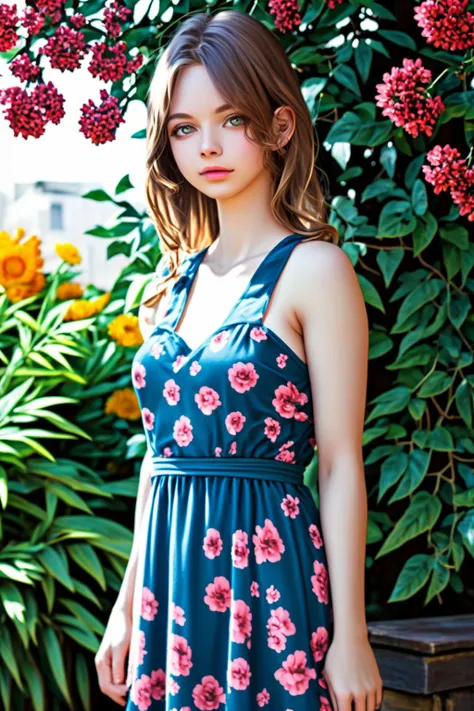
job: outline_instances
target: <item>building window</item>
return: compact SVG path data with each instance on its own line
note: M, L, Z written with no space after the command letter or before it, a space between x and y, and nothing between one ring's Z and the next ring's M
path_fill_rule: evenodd
M60 203L51 203L50 208L50 229L59 230L64 230L63 217L63 205Z

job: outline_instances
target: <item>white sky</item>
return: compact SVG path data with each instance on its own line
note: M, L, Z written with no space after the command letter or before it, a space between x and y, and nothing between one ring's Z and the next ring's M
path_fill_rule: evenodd
M80 107L90 99L97 105L100 101L100 88L110 90L111 84L94 77L86 70L91 58L88 54L80 68L71 73L49 68L49 59L41 57L41 66L45 68L43 76L45 81L51 80L65 98L65 115L59 125L49 123L42 137L24 139L21 135L15 137L3 113L4 106L0 104L0 191L12 197L12 186L14 182L27 182L36 180L75 181L100 183L106 190L111 192L120 178L127 173L137 190L126 193L123 198L144 202L145 156L145 139L130 139L132 134L146 126L146 109L143 102L134 101L130 102L124 117L127 122L118 126L116 140L97 147L79 131ZM23 84L11 74L6 62L0 59L0 88ZM18 2L18 10L22 9L23 2Z

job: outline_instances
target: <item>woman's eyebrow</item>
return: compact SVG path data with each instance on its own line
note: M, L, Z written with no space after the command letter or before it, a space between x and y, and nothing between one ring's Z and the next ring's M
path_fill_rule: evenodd
M192 115L185 113L173 113L168 117L168 121L171 121L172 119L179 118L186 118L193 119ZM222 105L215 109L214 114L218 114L232 108L231 104L226 103Z

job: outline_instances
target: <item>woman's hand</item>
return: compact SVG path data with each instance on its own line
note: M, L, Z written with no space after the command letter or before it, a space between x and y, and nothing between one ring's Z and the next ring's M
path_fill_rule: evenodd
M125 706L126 702L124 697L127 692L125 673L125 661L130 645L132 623L131 616L124 608L119 606L112 609L102 641L94 659L101 691L121 706Z
M338 639L334 638L327 652L323 672L335 711L373 711L380 708L382 702L383 684L372 648L366 636L362 636L353 640L342 637Z

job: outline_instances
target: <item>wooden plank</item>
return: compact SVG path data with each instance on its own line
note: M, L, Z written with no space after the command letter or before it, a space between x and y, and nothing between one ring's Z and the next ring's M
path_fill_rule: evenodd
M383 681L384 687L413 693L429 695L438 692L474 686L474 651L465 651L442 655L436 657L413 654L392 649L380 648L374 645L373 649ZM474 711L474 707L469 711Z
M389 689L384 689L381 711L443 711L441 696L436 695L431 697L426 697L418 695L411 695L399 692ZM453 708L448 711L460 711Z
M473 711L474 707L474 689L470 690L455 692L449 695L445 701L445 711Z
M424 654L436 655L450 651L457 652L464 649L474 650L474 614L464 614L433 617L368 622L369 640L371 644L414 651Z

